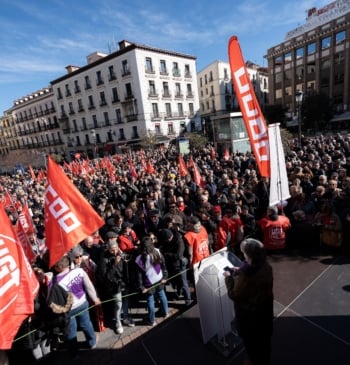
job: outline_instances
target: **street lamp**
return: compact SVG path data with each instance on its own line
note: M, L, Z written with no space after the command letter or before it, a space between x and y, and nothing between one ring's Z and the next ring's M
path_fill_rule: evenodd
M295 99L297 107L297 111L298 115L297 114L298 120L298 144L301 149L301 106L303 98L303 92L298 90L297 91L295 95Z

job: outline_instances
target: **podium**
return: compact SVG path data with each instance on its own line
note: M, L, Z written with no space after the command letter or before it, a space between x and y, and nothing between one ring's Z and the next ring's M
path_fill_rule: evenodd
M235 318L232 300L228 296L223 273L226 266L239 266L241 261L225 248L223 248L200 262L194 265L194 275L197 299L202 333L202 337L204 344L210 343L223 355L227 357L241 345L241 341L234 326Z

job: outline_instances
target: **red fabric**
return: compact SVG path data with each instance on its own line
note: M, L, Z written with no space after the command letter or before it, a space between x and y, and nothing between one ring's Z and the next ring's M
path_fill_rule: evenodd
M36 176L33 170L32 166L29 166L29 170L32 180L35 181L36 180Z
M192 266L200 261L205 258L210 256L209 247L209 241L208 234L204 226L201 226L201 232L197 233L190 231L186 232L184 236L188 243L193 249L193 253L191 265Z
M26 317L34 313L34 300L39 290L39 283L24 254L21 246L18 242L15 232L9 219L2 206L0 206L0 219L1 223L0 228L0 290L0 349L11 349L13 340L16 335L21 324Z
M223 158L224 158L225 161L228 161L230 157L230 154L228 149L225 149Z
M26 233L23 225L21 221L18 222L20 223L16 225L16 231L17 237L29 262L34 263L36 257L33 250L32 246Z
M56 263L66 252L88 236L95 232L104 224L104 220L99 216L90 204L65 174L63 170L49 157L48 160L48 182L45 193L45 221L46 243L50 253L50 259L49 263L50 267Z
M269 144L268 129L252 86L243 58L239 43L236 36L232 36L229 41L228 48L229 59L233 83L246 128L255 157L261 176L270 177L270 151Z
M258 225L261 227L263 234L263 243L266 249L270 250L281 249L286 248L286 232L290 227L290 220L285 216L278 216L278 219L275 221L269 219L269 218L265 217L258 221Z
M216 239L214 245L214 250L216 251L228 246L232 246L236 243L237 231L244 225L240 218L233 218L224 216L218 225L216 235Z
M186 164L181 154L180 154L178 158L178 168L180 176L185 176L189 175L189 172L186 166Z
M138 240L137 236L135 232L136 231L131 230L130 235L130 237L127 236L123 234L120 234L117 239L118 244L120 249L124 252L127 253L131 253L135 251L135 247L134 242L135 244Z

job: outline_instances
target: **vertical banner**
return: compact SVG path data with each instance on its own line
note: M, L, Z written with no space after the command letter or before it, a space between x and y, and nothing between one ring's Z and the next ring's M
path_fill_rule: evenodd
M229 41L228 48L229 60L233 83L236 94L245 124L252 148L259 170L261 176L266 177L270 177L270 154L268 132L264 118L257 100L247 71L245 65L238 40L236 36L232 36Z
M290 196L289 184L288 179L285 161L285 157L281 138L279 124L277 123L268 126L269 139L270 143L271 169L270 188L269 201L269 205L272 206L280 203L284 200L287 200Z

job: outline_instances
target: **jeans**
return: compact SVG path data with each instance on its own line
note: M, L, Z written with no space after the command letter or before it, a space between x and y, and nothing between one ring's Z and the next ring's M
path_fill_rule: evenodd
M116 324L117 325L122 322L121 321L121 315L123 311L123 318L125 319L129 318L129 307L128 298L124 296L128 294L127 293L126 291L124 292L120 292L116 294L113 295L114 300L115 298L114 305L114 313Z
M159 298L161 306L161 310L162 310L164 316L168 315L168 301L164 289L160 289L158 288L155 290L157 290L155 294L148 294L147 300L147 304L149 316L149 322L154 324L155 320L155 295Z
M70 318L67 334L67 339L68 345L71 350L77 350L77 330L78 326L82 330L84 334L89 347L95 346L96 342L96 336L94 330L93 325L90 319L89 310L88 312L89 305L86 300L82 305L74 309L69 312Z

